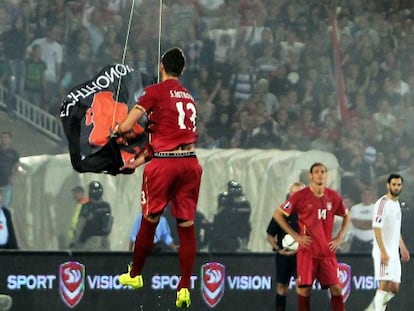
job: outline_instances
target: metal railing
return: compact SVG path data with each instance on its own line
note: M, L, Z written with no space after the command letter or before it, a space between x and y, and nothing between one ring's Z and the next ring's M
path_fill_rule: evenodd
M16 112L15 110L16 117L22 120L50 138L58 142L62 140L63 134L63 128L60 120L58 116L53 115L39 107L33 104L19 95L16 95ZM7 95L8 90L2 86L0 86L0 108L7 109L7 105L6 101Z

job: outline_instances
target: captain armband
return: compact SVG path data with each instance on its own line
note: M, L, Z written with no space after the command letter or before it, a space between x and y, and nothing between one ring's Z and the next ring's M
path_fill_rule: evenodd
M135 104L133 108L136 109L137 109L145 113L145 109L141 106L137 104Z

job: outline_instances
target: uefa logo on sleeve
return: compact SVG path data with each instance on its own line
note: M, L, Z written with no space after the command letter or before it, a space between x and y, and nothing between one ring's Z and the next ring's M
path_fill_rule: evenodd
M84 286L85 266L77 262L70 261L64 263L60 265L59 272L59 287L60 295L63 301L68 307L73 308L80 302L83 296L84 292L85 284Z
M212 308L216 306L219 303L223 296L225 287L225 265L215 262L210 262L205 264L201 268L201 277L202 281L201 286L202 295L203 299L208 306Z

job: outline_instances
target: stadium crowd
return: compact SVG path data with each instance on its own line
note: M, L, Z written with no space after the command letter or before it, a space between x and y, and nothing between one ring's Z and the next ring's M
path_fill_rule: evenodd
M129 26L133 0L5 0L0 2L0 83L9 90L9 103L12 108L13 95L17 94L56 115L63 95L73 86L88 79L109 63L122 62L127 35L129 34L125 62L141 72L142 87L156 80L159 43L161 52L174 45L184 49L187 59L183 83L194 94L199 105L198 122L199 139L198 148L269 148L306 150L317 149L335 153L342 169L341 194L356 204L365 188L381 189L389 172L399 172L406 178L405 188L410 190L414 182L408 175L414 168L413 156L414 124L414 70L414 12L409 1L397 0L337 0L334 9L330 0L294 0L284 1L260 0L163 0L161 38L159 42L159 1L136 0ZM345 123L339 109L337 88L334 70L331 12L335 12L340 48L349 120ZM414 200L409 190L400 196L407 208Z

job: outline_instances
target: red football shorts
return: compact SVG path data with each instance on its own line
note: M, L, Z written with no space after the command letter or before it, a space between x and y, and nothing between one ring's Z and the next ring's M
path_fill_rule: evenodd
M340 284L338 276L339 271L338 268L337 261L335 257L311 257L308 253L304 252L297 252L297 284L300 286L311 286L316 278L320 283L323 288L325 288L336 284Z
M154 158L145 166L143 174L141 198L141 202L143 214L156 214L162 212L169 202L171 202L171 212L174 217L185 220L194 220L197 206L202 173L202 168L195 156L191 157Z

